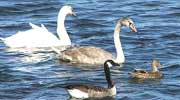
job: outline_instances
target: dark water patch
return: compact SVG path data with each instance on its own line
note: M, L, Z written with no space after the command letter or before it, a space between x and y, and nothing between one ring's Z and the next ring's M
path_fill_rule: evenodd
M3 70L4 71L0 71L0 82L12 82L16 80L16 78L12 75L4 72L6 71L7 73L7 70ZM1 66L0 68L2 68Z
M168 15L179 17L180 15L180 13L176 12L178 13L174 12L176 13L172 13Z
M96 27L94 28L99 27L104 27L106 26L100 23L99 24L97 23L100 22L100 19L99 21L98 20L84 19L80 19L79 21L81 22L77 25L80 27L85 28ZM98 21L99 22L95 22L97 21ZM92 30L92 29L91 28L91 30Z
M167 70L176 70L180 68L180 65L178 64L176 65L174 65L168 66L162 69Z
M0 15L14 15L20 12L22 12L21 9L14 7L0 7L1 10Z
M165 35L164 35L160 38L171 39L180 39L180 35L176 33L170 33Z

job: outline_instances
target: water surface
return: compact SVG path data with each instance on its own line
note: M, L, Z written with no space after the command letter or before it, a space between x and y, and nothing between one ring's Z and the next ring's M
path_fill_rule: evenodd
M116 55L113 40L113 31L116 21L124 16L130 16L135 22L138 32L139 33L133 33L127 28L123 28L121 34L121 40L126 59L126 64L124 64L122 68L116 67L112 69L112 77L117 86L117 96L112 99L117 100L121 99L124 100L155 100L159 99L164 100L178 100L180 97L180 51L180 27L180 9L179 2L175 0L145 0L108 0L76 0L72 1L62 0L38 0L34 1L26 0L20 0L16 1L12 0L8 0L4 1L0 1L0 37L7 37L12 35L19 31L22 31L31 28L27 23L31 22L38 25L43 24L48 28L48 30L56 34L56 19L60 8L64 5L68 4L72 5L78 16L74 17L68 16L66 22L66 29L67 29L73 44L98 46ZM5 45L0 41L0 99L3 100L65 100L69 99L69 96L65 90L59 87L63 84L79 82L98 85L106 87L107 85L104 76L103 67L95 66L96 68L82 67L82 66L60 63L58 60L58 56L53 52L47 49L35 51L25 51L17 52L13 50L7 49ZM128 72L132 71L135 68L142 68L150 70L150 64L152 59L158 59L164 66L160 70L165 74L164 78L157 80L135 80L130 78Z

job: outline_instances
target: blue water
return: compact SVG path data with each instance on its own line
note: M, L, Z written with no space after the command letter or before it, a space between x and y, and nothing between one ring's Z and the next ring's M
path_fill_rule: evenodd
M0 37L7 37L12 35L19 31L27 30L31 27L27 24L31 22L38 25L43 24L47 27L49 31L56 33L56 20L59 9L64 5L68 4L72 5L78 17L67 17L66 24L66 29L67 29L71 39L74 44L95 46L103 48L114 54L115 54L113 39L113 31L116 21L124 16L129 16L134 20L139 33L134 33L128 30L128 28L123 28L121 34L121 40L126 59L126 63L121 68L117 67L113 68L112 73L112 77L116 84L117 88L117 96L111 100L158 100L179 100L180 96L180 49L180 6L178 0L108 0L70 0L72 1L64 0L17 0L19 1L11 0L0 1ZM47 49L34 51L26 50L19 52L15 50L7 49L5 45L0 41L0 100L7 100L65 100L69 99L69 96L65 90L59 87L63 84L78 82L93 84L106 87L106 83L104 76L103 67L93 66L96 68L91 68L83 66L60 63L58 60L58 56L53 52ZM159 69L165 76L159 80L137 80L131 79L128 73L135 68L142 68L150 70L150 64L152 59L158 59L164 66Z

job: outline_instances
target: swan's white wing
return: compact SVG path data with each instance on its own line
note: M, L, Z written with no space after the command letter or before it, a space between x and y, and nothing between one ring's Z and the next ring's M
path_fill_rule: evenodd
M47 31L49 30L42 24L41 23L41 28Z
M31 29L36 29L40 30L38 29L43 30L44 28L44 31L48 31L46 27L42 24L41 23L41 27L38 26L34 24L30 23L28 24L33 28Z
M29 25L34 29L40 29L42 27L36 26L38 25L32 24L30 21Z
M37 26L31 23L30 24L32 28L32 29L26 31L18 32L15 34L9 37L5 38L5 41L4 41L7 46L15 48L16 47L43 47L58 46L60 45L60 41L54 34L49 32L44 26L42 27Z

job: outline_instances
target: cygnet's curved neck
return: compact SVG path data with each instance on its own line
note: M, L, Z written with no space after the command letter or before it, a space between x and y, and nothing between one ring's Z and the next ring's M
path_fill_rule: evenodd
M71 41L67 32L65 28L64 21L65 23L66 14L67 16L66 10L62 8L59 12L58 16L57 27L57 31L58 37L63 45L71 45Z
M119 38L120 34L120 33L122 25L121 25L118 21L114 30L114 42L117 54L117 56L115 60L117 63L124 63L125 61L125 59L121 44L120 37Z

